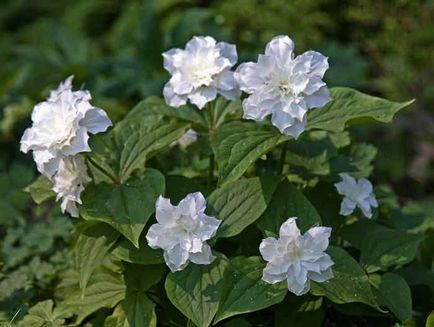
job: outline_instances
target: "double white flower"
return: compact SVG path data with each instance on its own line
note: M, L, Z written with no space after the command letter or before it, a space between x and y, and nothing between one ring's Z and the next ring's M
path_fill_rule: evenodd
M296 138L304 131L307 119L306 113L308 109L321 107L331 100L330 93L325 83L321 80L329 66L326 56L314 51L308 51L296 57L294 55L294 42L287 36L277 36L267 44L264 55L259 55L257 62L249 62L241 64L235 72L235 78L239 85L241 90L250 95L243 102L244 118L260 121L270 114L272 115L271 121L281 132Z
M372 207L378 207L378 203L373 192L373 187L370 181L364 178L359 179L358 181L354 178L347 174L340 174L341 179L342 178L341 182L334 184L339 194L344 196L340 209L340 214L346 216L352 214L356 207L360 208L363 214L368 218L372 217Z
M91 96L88 91L72 91L72 76L61 83L57 89L51 91L48 100L40 103L34 107L32 114L32 126L25 131L21 141L21 152L33 151L33 157L39 172L54 182L54 190L58 195L58 200L62 199L62 211L70 212L74 216L78 215L77 208L73 202L80 203L80 193L84 188L84 184L89 180L83 160L78 154L91 151L88 143L89 133L94 134L106 131L108 127L112 125L111 121L103 110L90 104Z
M214 236L221 222L220 220L206 215L204 212L206 208L206 202L201 192L188 194L176 207L171 204L169 199L160 196L156 203L156 215L157 223L151 226L146 236L149 246L154 249L159 248L164 249L164 258L167 265L171 271L178 271L184 269L190 261L197 264L210 264L215 258L212 254L210 246L205 242Z
M331 228L325 227L314 227L310 229L302 236L296 224L296 217L288 219L280 228L278 239L271 237L264 239L261 243L259 249L264 260L268 262L263 272L263 280L268 283L273 284L281 281L286 280L290 291L298 296L307 293L310 289L310 281L323 282L333 277L331 267L334 263L331 259L329 255L324 252L328 247Z
M229 70L237 61L237 53L234 45L223 42L217 43L214 38L207 36L194 37L187 43L185 49L172 49L163 53L164 63L164 68L172 75L170 81L164 86L163 93L166 101L170 106L177 107L186 104L188 100L201 110L207 103L215 99L218 93L228 99L235 99L240 96L240 92L234 79L233 72Z

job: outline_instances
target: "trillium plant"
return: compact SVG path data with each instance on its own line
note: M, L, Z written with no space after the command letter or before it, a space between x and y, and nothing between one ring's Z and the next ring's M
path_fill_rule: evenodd
M207 36L195 36L181 49L171 49L163 53L164 69L170 74L160 97L149 97L139 103L121 120L113 123L104 110L93 105L91 93L85 89L73 90L73 76L69 77L50 93L46 100L35 105L31 118L32 124L21 138L21 152L32 153L40 177L27 188L38 204L55 198L66 218L75 221L74 241L70 253L72 263L58 283L59 295L54 301L71 325L83 325L98 313L104 326L288 326L304 326L319 326L331 311L350 315L365 312L402 323L409 319L407 304L396 295L409 290L401 275L392 272L414 259L419 238L393 228L388 209L387 188L369 182L376 150L368 144L352 142L350 133L352 124L390 122L396 113L412 102L399 103L367 95L347 87L329 87L324 80L329 66L328 58L315 50L297 54L294 42L287 36L275 36L265 47L263 53L249 62L239 63L236 46ZM406 249L399 249L399 243L406 243ZM396 246L385 244L393 238ZM391 277L395 290L389 290Z

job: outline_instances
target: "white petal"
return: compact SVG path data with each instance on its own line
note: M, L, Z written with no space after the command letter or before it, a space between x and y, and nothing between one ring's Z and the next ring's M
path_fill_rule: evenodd
M196 193L191 193L189 194L183 199L179 202L178 207L181 213L185 215L195 215L199 213L204 213L204 212L206 208L206 201L204 197L201 192L194 192Z
M344 216L347 216L353 213L353 212L356 207L356 203L352 201L347 198L344 198L341 203L340 211L339 213Z
M188 252L184 250L178 245L173 248L169 250L164 252L164 258L167 265L172 272L179 271L183 269L187 266L188 262L189 256Z
M220 51L221 55L225 57L230 60L231 65L235 65L236 64L238 59L236 47L235 45L224 42L218 42L216 46Z
M172 205L171 206L170 199L166 198L165 198L160 195L156 202L156 219L158 223L163 224L168 224L173 222L177 217L177 208Z
M265 261L272 261L278 253L278 242L275 238L271 237L266 238L262 240L262 241L259 247L259 252L260 250L261 255Z
M310 108L318 108L322 107L331 101L331 95L329 90L327 86L323 86L317 91L312 94L308 95L305 96L304 99L309 109Z
M291 218L290 218L282 224L279 231L279 235L280 237L285 236L287 236L291 238L296 239L300 237L300 231L296 224L296 221L297 217L293 217Z
M254 94L245 99L244 99L242 104L244 113L243 116L244 119L249 119L257 121L261 121L267 116L271 114L271 106L267 106L263 105L258 101L257 97L258 96Z
M358 205L357 205L361 210L365 217L370 218L368 219L372 218L372 211L369 202L365 201L358 203Z
M360 193L367 195L370 195L373 191L373 187L370 181L364 178L362 178L358 180L357 186L360 190Z
M188 95L188 99L190 100L192 104L196 105L199 109L202 109L205 105L207 103L214 100L216 98L217 94L217 89L214 87L200 87L192 93Z
M269 264L268 263L263 272L262 280L270 284L274 284L282 281L285 280L287 275L285 271L285 273L277 274L270 273Z
M165 84L163 91L163 95L167 104L170 106L175 107L179 107L186 104L187 100L187 96L185 95L179 95L174 92L171 82L169 82Z
M198 238L199 236L202 241L205 241L211 239L216 233L218 228L222 222L222 221L213 217L208 216L204 214L200 214L199 216L200 222L198 227L195 232L195 234Z
M333 275L332 268L329 268L319 273L315 272L310 272L308 273L308 277L309 279L319 283L325 282L325 281L329 280L334 277Z
M234 74L234 77L239 86L241 90L250 94L263 87L265 83L263 79L258 70L257 64L252 62L246 62L248 63L243 63L239 65Z
M84 118L80 121L80 125L86 127L89 133L95 134L106 131L112 124L105 111L99 108L94 107L87 111Z
M293 57L293 51L295 46L293 41L287 36L276 36L267 44L265 52L266 55L274 56L279 59L280 63L286 63L290 61Z
M163 62L163 66L169 73L173 74L176 72L176 68L174 65L174 61L177 56L178 58L178 62L181 58L179 58L182 55L183 51L184 50L178 49L172 49L162 54L164 63Z
M187 79L185 74L182 74L178 71L174 73L169 81L173 89L173 92L178 95L188 95L192 92L194 92L194 88L191 80Z
M207 265L213 262L215 258L216 257L212 255L212 252L210 246L206 244L204 244L203 243L201 252L194 253L190 253L189 260L194 263L197 264Z
M328 227L313 227L308 230L303 236L305 243L304 241L305 246L313 251L317 252L321 252L326 250L329 244L329 240L331 233L332 229Z
M187 43L185 49L190 52L195 53L203 51L204 49L213 48L216 44L216 43L215 39L209 36L195 36L188 42Z
M302 122L292 117L291 114L281 111L275 111L272 115L272 121L271 119L272 124L278 128L282 134L290 135L296 139L302 134L305 129L306 121L306 115Z
M89 136L88 136L86 128L82 127L76 131L76 135L73 138L70 145L63 150L63 153L68 156L72 156L82 152L91 152L91 150L88 144L88 142Z
M20 144L20 151L26 153L30 150L31 150L37 136L36 137L35 130L32 128L27 128L24 133L21 139Z
M216 76L215 82L215 86L220 90L226 91L230 91L237 88L237 84L234 78L234 74L231 70L226 70Z

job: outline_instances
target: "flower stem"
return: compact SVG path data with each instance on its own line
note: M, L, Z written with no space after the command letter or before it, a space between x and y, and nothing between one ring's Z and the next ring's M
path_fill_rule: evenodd
M284 142L281 146L281 154L279 162L278 170L278 174L281 175L283 172L284 167L285 163L286 156L287 150L287 142Z

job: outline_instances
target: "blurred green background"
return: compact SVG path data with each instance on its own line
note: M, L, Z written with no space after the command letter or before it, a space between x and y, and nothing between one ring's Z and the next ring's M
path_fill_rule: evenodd
M21 190L37 176L31 157L19 153L19 141L24 130L30 123L30 114L34 104L46 98L49 90L72 73L76 76L75 86L90 89L94 104L105 109L114 121L118 121L140 100L151 95L161 95L162 86L170 76L163 70L161 53L173 47L181 47L194 35L212 35L218 40L236 43L241 61L254 60L273 36L286 33L295 41L297 54L312 48L329 56L330 68L325 77L330 86L350 86L365 92L397 101L417 99L412 108L398 115L393 124L353 127L351 133L356 140L374 144L378 149L372 179L375 184L388 183L397 194L400 201L433 199L434 180L434 0L408 0L384 1L376 0L70 0L0 0L0 239L2 245L0 267L0 303L7 298L7 302L0 304L0 320L10 321L12 312L46 297L58 274L69 262L65 259L72 226L70 220L60 218L59 209L48 206L35 207L29 196Z

